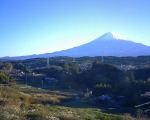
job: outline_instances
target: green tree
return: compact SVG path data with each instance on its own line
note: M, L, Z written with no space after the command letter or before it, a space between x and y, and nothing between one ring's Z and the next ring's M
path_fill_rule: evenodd
M0 83L2 84L10 82L9 81L9 77L4 74L5 73L0 72Z
M97 96L105 94L108 94L112 92L112 88L111 85L107 84L101 84L103 83L99 84L98 84L94 87L93 94Z
M150 78L148 78L147 81L148 84L150 84Z
M92 65L92 67L95 67L101 63L97 60L95 60Z
M17 64L14 66L15 69L20 70L26 73L29 73L30 71L28 67L21 63Z
M8 71L6 72L9 73L12 71L13 67L14 66L10 63L8 62L4 64L4 68Z

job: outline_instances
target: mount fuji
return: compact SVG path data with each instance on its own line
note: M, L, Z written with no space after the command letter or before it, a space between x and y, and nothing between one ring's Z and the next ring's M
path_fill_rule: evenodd
M150 46L146 46L146 45L140 43L136 43L122 36L115 33L109 32L105 34L90 42L73 48L56 52L50 53L41 54L37 55L22 56L16 57L8 57L4 59L9 59L14 60L36 58L47 57L64 56L78 57L87 56L115 56L119 57L128 56L143 56L150 55Z
M109 32L105 34L94 40L93 41L80 46L65 50L59 52L55 52L48 55L51 56L56 56L54 55L61 56L72 56L76 57L89 56L123 56L139 56L150 55L150 46L147 46L140 43L136 43L122 36L115 33L114 33Z

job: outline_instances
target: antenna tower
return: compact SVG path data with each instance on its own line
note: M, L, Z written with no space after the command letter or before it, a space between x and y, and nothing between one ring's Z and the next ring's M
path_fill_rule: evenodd
M122 67L122 61L121 60L123 59L121 59L123 55L123 50L121 48L120 53L120 58L121 66L120 66L122 70L123 65Z
M74 50L73 49L72 58L73 56L73 61L71 62L76 62Z
M47 66L49 69L49 56L47 59Z
M103 57L104 54L102 53L104 53L102 49L102 51L101 61L103 64L104 60L104 55Z

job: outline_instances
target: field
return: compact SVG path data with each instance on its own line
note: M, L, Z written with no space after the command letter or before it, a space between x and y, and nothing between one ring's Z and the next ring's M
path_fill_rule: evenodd
M0 96L0 120L52 120L99 120L97 119L104 120L133 120L133 116L132 118L131 115L127 114L121 115L109 114L101 112L101 109L97 108L93 106L86 100L82 100L74 99L75 97L75 91L74 94L70 94L70 91L54 91L46 90L39 88L29 87L31 86L17 85L18 84L10 86L9 87L1 85ZM141 116L139 116L139 120Z

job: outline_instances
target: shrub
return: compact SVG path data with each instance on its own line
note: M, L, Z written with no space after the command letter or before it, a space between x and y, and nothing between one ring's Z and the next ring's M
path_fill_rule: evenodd
M1 84L5 84L8 83L9 79L9 77L5 75L5 74L0 72L0 82Z

